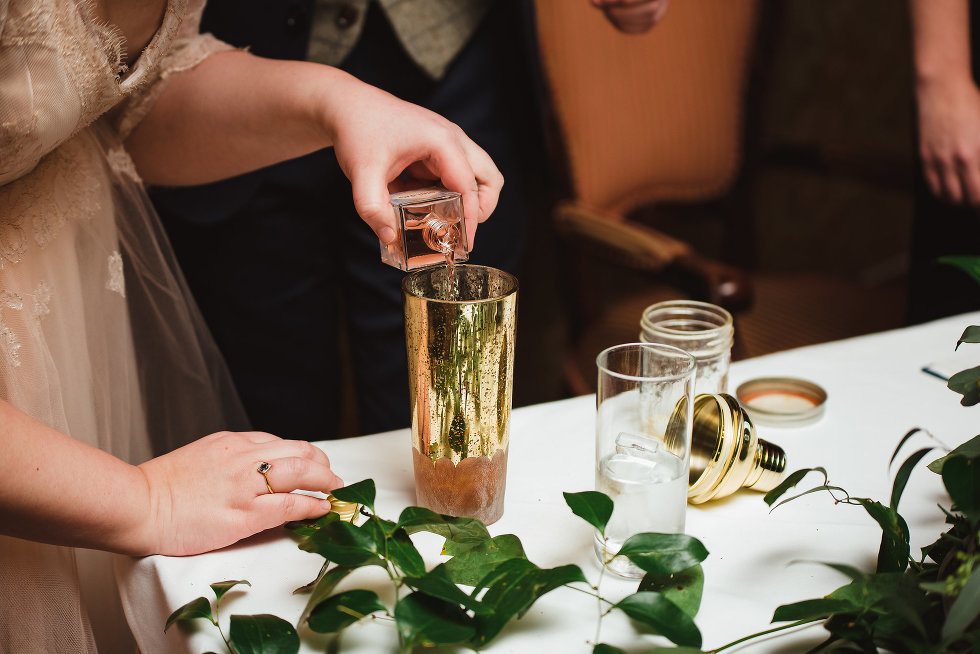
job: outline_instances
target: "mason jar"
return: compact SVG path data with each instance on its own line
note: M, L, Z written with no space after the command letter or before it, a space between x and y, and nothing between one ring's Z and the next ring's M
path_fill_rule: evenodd
M709 393L714 394L727 392L728 377L734 333L733 318L727 310L709 303L689 300L673 300L656 303L646 308L641 317L641 329L640 338L642 342L667 344L682 349L694 356L697 366L695 381L696 394Z

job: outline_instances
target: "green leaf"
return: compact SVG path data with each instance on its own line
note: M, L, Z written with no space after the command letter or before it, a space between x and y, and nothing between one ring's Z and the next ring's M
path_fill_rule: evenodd
M953 502L953 508L964 514L975 524L980 518L980 458L970 459L960 456L956 456L947 460L943 466L942 473L943 482Z
M229 639L234 649L237 654L295 654L299 651L300 643L296 630L288 622L274 615L263 614L259 615L232 615L230 621Z
M448 543L460 544L477 543L483 542L489 539L490 535L484 523L474 518L443 516L448 534L444 534Z
M581 569L574 565L566 565L551 569L541 569L526 559L514 558L503 562L489 575L480 581L474 593L480 588L488 588L482 599L480 612L475 616L478 627L476 636L469 644L476 649L490 642L515 615L522 616L538 598L556 588L575 582L587 583Z
M468 541L460 542L447 539L444 543L441 553L443 555L451 557L457 557L466 552L488 541ZM486 540L490 540L489 533Z
M474 598L462 591L451 578L444 564L440 564L422 576L416 577L405 577L403 580L406 585L415 590L448 602L461 605L467 609L479 612L482 608L481 604Z
M869 654L878 653L871 639L872 627L867 619L848 614L834 614L824 624L825 629L842 640L854 642L860 649L840 648L844 651L860 651Z
M927 467L935 473L941 474L943 465L946 460L954 456L963 456L969 459L976 459L980 458L980 435L977 435L959 446L944 456L930 463Z
M806 468L795 471L786 477L783 482L764 496L764 500L766 504L772 507L773 503L783 495L791 488L795 487L809 472L816 471L822 473L826 484L828 477L825 469L821 467Z
M885 614L884 618L877 621L876 626L876 638L889 638L888 632L891 628L894 634L893 638L898 642L908 637L907 627L911 625L924 640L928 641L929 637L926 627L917 608L900 597L883 596L875 606Z
M245 585L251 586L250 582L246 580L227 580L229 581L218 582L210 585L211 588L216 596L216 600L219 605L222 598L227 592L236 586L244 584Z
M526 558L524 550L520 541L517 536L510 534L504 534L475 545L452 558L444 564L447 573L454 583L475 586L501 562L514 558Z
M697 615L702 597L704 579L703 570L699 564L682 571L664 576L647 574L641 581L637 590L659 592L679 607L689 616L693 618Z
M393 532L396 528L395 523L382 519L376 515L372 515L359 527L365 532L370 534L375 543L378 552L384 551L387 539Z
M898 572L906 569L908 565L910 549L908 527L904 519L893 509L885 506L878 502L863 498L855 498L879 525L882 529L882 538L879 549L876 572Z
M919 582L919 587L923 590L941 595L946 595L948 591L948 587L946 582Z
M217 623L212 613L212 608L209 600L204 597L199 597L176 609L168 618L165 627L165 631L169 629L174 623L188 621L193 619L204 618L217 625Z
M950 609L942 629L942 635L944 642L949 643L954 642L970 625L980 613L980 565L972 570L972 572Z
M625 598L614 606L631 618L648 626L678 645L700 648L702 641L701 635L692 618L682 611L679 607L659 593L647 591L640 591Z
M579 566L572 564L567 564L548 569L538 569L535 575L534 584L535 600L554 589L577 582L588 584L587 579ZM523 615L530 607L529 603L519 614Z
M603 643L601 643L594 646L593 650L593 654L626 654L625 650Z
M420 575L425 574L425 563L409 536L404 529L397 527L395 523L380 518L376 515L372 515L359 527L362 531L370 536L374 543L374 550L380 556L385 558L399 569L403 574L412 575ZM384 562L376 562L383 566Z
M351 573L357 567L345 566L336 566L321 576L317 582L303 612L298 620L297 624L302 625L309 617L313 610L332 595L334 590L341 580Z
M819 562L823 565L839 572L853 580L862 580L866 578L866 574L855 567L843 564L827 562Z
M964 406L972 406L980 402L980 367L976 367L958 372L951 376L946 387L963 396L959 402Z
M331 561L324 560L320 570L314 580L302 586L297 588L292 591L293 595L309 593L318 585L327 572L331 565Z
M309 615L308 624L313 631L320 633L334 633L375 612L380 611L387 612L387 608L381 601L375 592L368 590L350 590L332 596L317 605Z
M300 549L316 553L331 561L343 566L384 565L383 561L377 553L377 545L370 530L361 529L345 521L335 521L327 524L299 544Z
M686 570L707 558L708 552L700 541L685 534L638 533L628 538L619 551L618 555L626 556L636 565L648 573L662 576Z
M947 255L939 258L938 262L950 265L959 269L971 276L976 281L980 282L980 257L973 255Z
M408 507L402 511L396 526L404 528L407 533L411 534L423 531L443 536L449 542L460 544L474 544L491 539L485 525L481 521L471 518L441 515L421 507Z
M828 492L834 499L836 503L842 502L853 503L849 495L845 489L833 485L825 484L807 490L795 495L782 500L773 506L771 510L777 508L782 505L807 495L820 492ZM844 495L847 499L841 500L834 495L834 491L838 491Z
M924 430L918 427L912 429L905 434L898 444L893 452L892 456L889 461L889 468L893 464L898 454L905 443L913 436L917 433Z
M574 514L580 517L593 526L604 536L604 530L612 514L614 506L612 500L606 495L597 491L586 491L577 493L563 493L566 503L571 509Z
M956 349L958 349L959 345L963 343L980 343L980 326L967 326L956 345Z
M292 521L285 524L285 527L301 537L310 536L328 523L337 521L340 519L338 514L333 512L328 512L319 518L312 520Z
M395 618L403 646L409 648L417 646L452 645L469 641L476 631L473 621L461 607L455 604L417 592L400 599L395 607Z
M880 613L888 613L881 609L880 605L883 599L888 598L902 601L911 606L921 606L923 598L915 579L911 575L900 572L880 572L873 574L867 575L835 590L829 595L827 599L842 600L848 602L855 607L855 611L865 612L874 610ZM921 607L922 612L926 611L926 607Z
M905 460L896 475L893 487L889 506L893 509L897 511L900 499L912 471L919 461L934 449L932 448L924 448L917 451Z
M428 531L441 535L445 535L436 530L445 528L445 517L429 509L423 507L413 506L408 506L402 511L397 522L397 526L405 528L410 534L420 531Z
M419 576L426 574L426 569L424 561L405 529L397 528L386 541L388 559L398 567L404 575Z
M657 647L645 651L644 654L706 654L704 651L696 647Z
M803 601L779 606L774 613L772 622L787 622L823 620L834 614L852 613L860 610L860 606L847 599L830 599L824 598Z
M337 499L348 502L354 502L362 505L374 512L374 504L376 493L375 482L371 479L366 479L359 482L347 485L342 488L335 489L330 493Z

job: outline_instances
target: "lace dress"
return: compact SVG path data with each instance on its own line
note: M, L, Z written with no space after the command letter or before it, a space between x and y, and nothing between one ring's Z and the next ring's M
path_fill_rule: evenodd
M197 31L200 8L188 12L185 0L171 0L159 30L130 70L122 64L122 43L113 30L98 23L87 0L0 0L0 397L44 423L134 464L220 428L245 428L245 420L227 372L174 263L173 256L122 139L148 109L169 74L195 65L211 52L229 47ZM113 579L110 555L0 537L0 652L94 652L96 641L104 652L133 651Z

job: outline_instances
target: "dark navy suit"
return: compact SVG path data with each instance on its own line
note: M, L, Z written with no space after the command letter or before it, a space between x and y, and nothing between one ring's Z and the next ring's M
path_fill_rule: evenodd
M377 238L354 212L350 187L330 149L233 179L200 187L152 190L151 195L161 215L189 283L228 363L254 428L289 438L316 440L337 437L342 383L353 383L359 433L372 433L409 425L408 386L400 289L402 272L381 263ZM382 11L372 2L359 44L340 66L360 79L441 114L456 123L491 155L507 179L496 212L480 227L471 260L515 272L521 255L527 193L534 191L533 172L542 167L531 11L521 0L498 0L440 82L432 81L403 51ZM264 57L305 59L313 2L212 0L206 9L201 29ZM341 380L342 360L349 360L350 379Z

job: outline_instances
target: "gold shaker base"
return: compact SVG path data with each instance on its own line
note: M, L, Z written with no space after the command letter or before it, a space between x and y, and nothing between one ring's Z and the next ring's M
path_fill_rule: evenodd
M440 458L435 462L413 447L413 461L416 485L417 501L419 505L439 513L459 517L473 517L488 525L498 521L503 513L504 505L507 459L507 450L498 450L493 457L467 457L455 465L450 458Z

